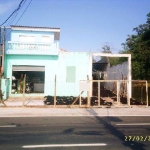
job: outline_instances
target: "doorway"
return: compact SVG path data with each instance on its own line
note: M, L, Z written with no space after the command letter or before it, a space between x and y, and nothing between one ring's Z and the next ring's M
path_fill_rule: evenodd
M18 94L23 93L23 83L24 85L23 80L25 75L26 75L25 88L25 93L44 93L45 77L45 67L43 66L13 66L12 73L12 80L11 93L14 94Z

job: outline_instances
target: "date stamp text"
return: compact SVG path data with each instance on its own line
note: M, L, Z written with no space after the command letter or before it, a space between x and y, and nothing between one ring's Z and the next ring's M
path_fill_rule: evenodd
M128 141L140 141L138 142L145 141L149 141L150 143L150 136L125 136L125 139L123 140Z

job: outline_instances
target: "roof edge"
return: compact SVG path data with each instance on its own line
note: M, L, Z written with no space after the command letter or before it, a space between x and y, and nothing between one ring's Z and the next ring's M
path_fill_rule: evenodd
M60 32L60 28L49 27L45 27L31 26L23 26L15 25L11 25L11 29L14 30L23 30L21 29L26 30L39 31L49 31Z

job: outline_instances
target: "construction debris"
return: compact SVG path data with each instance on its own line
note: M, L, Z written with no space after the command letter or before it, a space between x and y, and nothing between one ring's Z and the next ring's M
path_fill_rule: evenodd
M117 102L117 96L114 92L104 88L104 87L101 86L100 91L100 105L103 106L103 105L106 106L110 106L115 105L113 104ZM78 97L70 96L56 96L56 105L79 105L79 101L81 94L82 96L83 90ZM96 88L93 89L93 95L95 96L90 97L90 106L98 106L98 89ZM45 105L54 105L54 96L48 96L50 95L46 96L45 95L46 100L44 102ZM141 101L134 99L131 98L130 101L130 105L146 105L146 102ZM120 95L119 101L120 103L118 104L127 104L127 97ZM81 97L81 105L87 105L87 99L89 98L85 97Z

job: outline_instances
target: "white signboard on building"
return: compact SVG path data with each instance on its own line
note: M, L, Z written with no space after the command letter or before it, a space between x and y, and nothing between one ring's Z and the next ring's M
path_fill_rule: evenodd
M86 81L82 82L84 81L81 81L79 87L80 91L90 91L90 82Z

